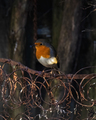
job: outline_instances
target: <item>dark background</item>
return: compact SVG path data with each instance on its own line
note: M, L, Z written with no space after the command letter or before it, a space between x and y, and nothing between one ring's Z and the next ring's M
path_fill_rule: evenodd
M14 60L23 64L33 69L38 70L43 70L44 68L43 66L39 64L35 57L35 54L34 49L32 46L36 39L34 39L34 34L36 34L37 39L42 38L48 39L54 47L56 50L59 58L60 66L59 70L67 74L70 73L74 74L76 71L84 67L89 66L95 66L96 64L96 10L95 12L96 6L96 1L94 0L37 0L36 4L31 0L0 0L0 58L6 58ZM86 70L81 73L87 73L94 72L96 71L95 67L94 69ZM36 22L34 23L33 18L34 20L34 13L37 17ZM34 30L34 24L37 24L36 25L36 30ZM62 96L62 91L58 91ZM34 8L34 6L37 6L37 9ZM75 83L72 84L76 87ZM95 93L94 91L94 95L95 97ZM1 106L1 110L2 112L2 108ZM36 11L33 10L35 9Z

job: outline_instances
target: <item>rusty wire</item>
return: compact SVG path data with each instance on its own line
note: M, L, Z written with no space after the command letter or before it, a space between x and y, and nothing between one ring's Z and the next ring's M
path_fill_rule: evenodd
M70 120L72 114L75 116L74 120L78 120L82 118L79 118L81 117L82 109L85 108L88 113L85 119L83 117L82 120L89 119L94 119L95 115L94 116L95 112L93 109L96 103L96 99L92 96L90 94L90 89L95 88L96 80L95 82L96 77L96 73L85 74L87 75L84 74L80 82L80 84L78 83L78 79L76 79L79 73L80 72L85 69L91 68L91 66L86 68L83 68L75 73L74 75L65 75L65 74L61 72L56 70L54 75L53 73L52 75L52 69L43 71L36 71L29 68L21 64L11 60L5 59L0 59L1 64L0 69L0 101L2 104L2 112L0 112L0 118L2 118L5 120L9 119L13 120L17 120L21 119L30 120L42 119L47 120ZM14 111L18 109L23 106L25 109L21 112L16 115L16 116L12 117L9 111ZM74 108L72 111L71 106L72 98L75 102ZM33 111L37 109L39 109L40 112L37 114L33 114ZM6 66L14 68L9 72L8 67L7 69L8 71L5 70ZM79 90L76 89L72 84L73 80L74 81ZM56 91L57 91L61 92L57 94L59 94L62 92L62 96L57 97ZM44 97L43 92L44 90L46 94L46 98ZM25 75L26 72L26 77ZM84 88L86 87L87 89Z

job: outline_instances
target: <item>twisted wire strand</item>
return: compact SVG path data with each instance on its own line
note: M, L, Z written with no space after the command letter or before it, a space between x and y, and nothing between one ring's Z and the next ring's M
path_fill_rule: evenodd
M89 67L83 68L75 73L73 76L70 76L70 81L66 74L56 72L56 74L51 74L51 70L41 71L43 72L38 72L38 74L34 74L35 72L32 74L31 70L25 69L18 63L14 62L13 61L11 67L15 63L16 69L11 69L13 70L9 73L8 74L6 70L5 72L5 66L10 63L11 65L11 60L7 62L4 62L0 67L0 93L1 95L0 100L2 103L3 110L4 111L0 112L0 117L6 120L10 118L11 118L10 114L7 109L9 109L14 110L19 108L23 105L25 107L25 111L22 113L17 114L14 118L15 120L20 119L31 120L35 120L36 118L43 119L53 120L60 119L69 120L71 117L71 113L77 112L76 113L76 120L80 120L79 119L81 115L81 111L77 111L80 105L82 107L88 108L88 115L85 119L90 118L90 119L94 118L94 116L95 112L89 109L94 107L96 103L96 100L90 96L90 88L91 88L95 87L96 83L94 80L96 79L96 74L94 73L87 74L86 76L82 78L80 83L79 85L78 80L74 79L77 74L81 71L88 68L88 69L92 67ZM70 108L71 101L72 99L74 100L77 107L75 107L77 110L75 111L76 110L71 111ZM55 91L60 90L58 89L62 88L62 96L58 98L59 97L55 96ZM35 115L32 114L32 109L36 109L36 108L40 109L41 112L39 114ZM43 95L42 91L45 91L48 98L47 101L43 96ZM79 89L79 92L72 84L73 80ZM84 92L86 86L87 86L87 90ZM74 96L73 91L75 93L76 99ZM28 73L26 77L24 73ZM67 82L64 82L66 78ZM18 94L16 97L17 92L18 90ZM52 82L54 82L55 83L53 85ZM54 81L58 82L56 83ZM43 105L46 104L46 106ZM65 105L63 104L66 103Z

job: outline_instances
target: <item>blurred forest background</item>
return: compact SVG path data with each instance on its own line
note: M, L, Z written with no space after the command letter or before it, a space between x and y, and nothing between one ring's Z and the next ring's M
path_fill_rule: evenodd
M60 71L61 71L67 74L70 73L74 74L75 72L81 68L88 66L95 66L96 64L96 0L0 0L0 58L7 58L21 63L33 69L38 70L40 71L44 69L44 67L38 63L35 57L34 50L32 46L36 39L43 38L48 39L54 47L56 50L59 58L60 66ZM93 71L86 70L85 73L96 72L96 70L94 67ZM61 95L62 95L62 91L59 91ZM94 94L96 95L95 92L94 90ZM2 111L2 107L1 109L0 111Z

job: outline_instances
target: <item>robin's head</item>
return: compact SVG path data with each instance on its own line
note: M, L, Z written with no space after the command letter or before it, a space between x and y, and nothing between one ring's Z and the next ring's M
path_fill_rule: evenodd
M45 39L38 39L35 43L35 47L45 46L50 47L50 43Z

